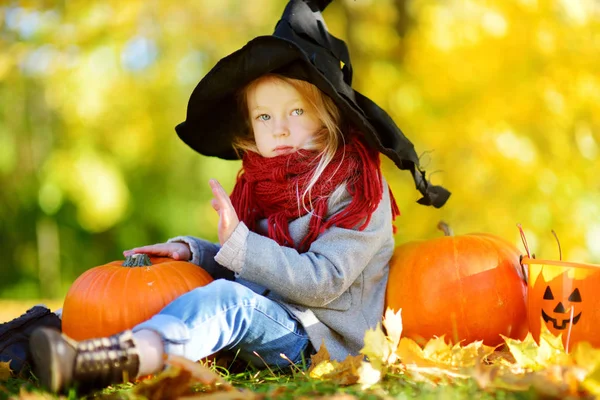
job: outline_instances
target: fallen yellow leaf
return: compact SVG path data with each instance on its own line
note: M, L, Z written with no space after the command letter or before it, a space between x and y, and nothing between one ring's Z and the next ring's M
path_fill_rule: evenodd
M0 362L0 383L1 381L5 381L7 380L13 376L13 372L10 367L10 364L11 360L10 360L6 362Z
M463 347L460 343L453 345L445 342L443 336L428 341L422 349L414 340L407 338L402 338L396 352L404 364L414 364L420 367L426 367L443 366L447 369L457 369L475 366L478 360L486 358L494 352L494 348L483 344L482 341L475 341Z
M323 379L325 375L326 375L335 370L335 368L340 364L334 360L325 360L315 365L311 366L311 370L309 373L309 377L316 379Z
M372 364L368 362L363 361L360 366L358 372L359 377L358 381L361 385L363 389L367 388L377 383L381 380L382 374L380 370L373 368Z
M411 364L419 365L423 367L430 366L435 366L436 362L427 359L424 354L422 348L413 340L409 338L402 338L395 353L399 356L401 362L406 365Z
M330 360L330 355L325 345L324 340L323 340L321 345L317 353L311 356L311 365L309 368L308 373L310 374L316 367L318 365L322 363Z
M386 368L388 361L394 354L395 347L393 347L392 343L384 333L379 323L375 328L367 330L364 337L364 347L359 351L365 355L374 368L383 372Z
M397 360L396 350L399 344L403 327L401 315L401 309L395 313L392 309L388 308L385 313L384 317L382 321L383 327L379 324L373 329L367 330L364 337L364 346L361 350L360 353L365 355L374 368L381 371L382 373L386 371L388 366L394 364Z
M397 348L400 341L403 328L401 313L402 309L399 309L396 313L391 309L387 307L383 320L383 326L387 335L389 341L390 341L392 350L391 354L388 360L387 360L389 364L396 362L395 349Z
M521 341L502 336L514 357L516 365L524 369L539 370L551 365L561 365L566 366L574 364L573 360L566 352L562 343L561 336L554 336L548 329L544 323L542 323L539 341L539 346L535 341L529 332L525 339Z
M133 392L134 394L143 396L149 400L174 400L181 396L188 394L192 394L191 385L193 384L191 372L181 368L169 366L155 377L144 381L134 387Z
M344 361L340 362L333 360L325 360L314 366L309 375L311 378L331 381L339 385L350 385L358 382L359 378L359 374L358 371L363 361L363 355L357 356L348 356Z
M194 392L194 387L200 384L206 386L205 391L202 395L209 393L221 391L230 391L237 395L237 390L216 373L198 362L193 362L183 357L170 355L166 362L167 368L152 379L144 381L135 387L133 392L143 396L150 400L174 400L186 396L200 396Z
M210 386L219 385L228 389L233 389L232 385L226 381L219 375L217 373L198 362L194 362L184 357L172 355L167 359L166 363L171 366L180 368L189 371L194 381L201 384Z

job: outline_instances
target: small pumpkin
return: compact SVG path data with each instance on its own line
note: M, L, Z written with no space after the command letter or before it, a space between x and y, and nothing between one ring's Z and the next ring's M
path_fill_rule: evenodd
M174 260L170 258L149 257L143 253L128 257L125 261L115 261L89 269L77 278L68 290L63 306L62 329L65 334L77 340L108 336L130 328L150 318L177 297L193 289L210 283L213 279L204 269L192 263Z
M570 262L559 260L544 260L525 257L521 262L529 268L528 302L529 312L529 327L534 339L539 341L541 325L545 324L549 331L555 335L562 334L563 344L566 350L572 349L575 343L585 340L595 347L600 347L600 338L598 334L598 323L600 319L600 299L597 295L600 284L600 265Z
M480 339L487 345L494 346L503 342L500 334L517 339L523 338L527 332L526 283L520 263L520 253L514 245L495 235L482 233L453 236L448 226L442 222L438 226L445 231L446 236L429 240L406 243L397 247L390 263L390 272L386 295L386 306L396 311L402 308L403 335L420 342L442 335L454 343L461 341L466 344Z

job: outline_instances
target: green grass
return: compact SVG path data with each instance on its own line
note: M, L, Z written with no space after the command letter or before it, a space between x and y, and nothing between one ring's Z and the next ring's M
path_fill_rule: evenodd
M457 383L442 383L437 385L409 380L402 375L389 375L380 383L368 389L363 390L359 385L355 385L343 387L327 381L321 381L308 378L282 374L274 376L266 371L254 375L243 373L232 376L228 379L234 386L249 389L257 393L264 393L275 399L297 399L301 397L309 398L347 394L354 396L358 399L372 400L377 399L498 399L502 400L521 399L537 399L534 393L497 391L489 393L481 390L473 379Z
M225 379L237 388L252 391L257 399L294 399L330 397L346 400L354 398L367 400L386 399L485 399L509 400L516 399L531 400L541 398L532 392L484 391L479 388L474 380L465 380L441 383L436 385L409 380L403 375L388 375L378 384L368 389L361 389L360 385L340 386L332 382L311 379L298 370L286 371L257 370L251 367L236 373L231 373L224 368L217 369ZM36 394L35 399L58 399L59 397L46 392L37 385L35 377L29 374L24 378L13 378L0 384L0 399L18 398L21 387ZM74 389L62 398L71 399L119 399L136 400L144 398L133 393L133 383L113 386L84 397L78 396ZM193 388L200 396L205 388L197 386Z

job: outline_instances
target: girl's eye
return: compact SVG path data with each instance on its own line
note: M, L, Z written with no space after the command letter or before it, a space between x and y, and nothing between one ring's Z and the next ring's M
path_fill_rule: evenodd
M267 121L271 119L270 115L266 114L261 114L257 116L257 119L263 121Z
M300 108L296 109L295 109L292 111L292 115L298 115L298 116L303 114L304 112L304 110Z

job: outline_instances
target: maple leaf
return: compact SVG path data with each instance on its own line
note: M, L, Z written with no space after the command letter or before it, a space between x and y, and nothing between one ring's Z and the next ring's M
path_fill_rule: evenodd
M168 365L181 368L190 372L194 382L209 386L220 386L227 389L234 389L234 387L215 372L200 363L192 361L184 357L174 355L170 355L166 362Z
M573 349L572 356L575 361L575 363L586 371L586 375L582 382L582 386L591 393L597 396L600 396L600 349L593 348L589 342L578 342Z
M494 360L494 365L485 365L481 364L476 367L473 375L479 386L487 389L496 388L517 391L532 390L541 397L556 398L579 397L589 394L600 394L600 350L592 348L589 343L581 342L576 345L571 354L567 353L564 348L561 336L554 336L542 322L542 327L538 345L530 334L522 341L503 337L514 359L500 357Z
M452 347L452 351L451 364L454 366L464 367L476 365L480 360L485 359L495 353L495 347L483 345L483 341L475 341L465 346L457 344Z
M136 386L133 390L134 394L143 396L149 400L174 400L185 394L192 394L191 388L192 382L192 373L182 368L174 367L167 367L165 370L158 374L152 379L144 381Z
M363 361L360 366L358 370L358 377L359 375L358 383L360 383L362 388L365 389L374 385L380 381L382 376L381 370L374 368L371 363Z
M422 355L425 359L441 364L449 364L452 357L452 344L446 343L444 334L443 336L431 338L423 347Z
M6 381L13 376L13 372L10 367L10 362L13 360L10 360L6 362L0 362L0 382Z
M385 313L382 323L387 335L384 332L380 324L377 324L375 328L367 330L364 337L364 346L359 352L365 355L374 368L384 373L388 366L396 362L397 358L396 350L401 340L402 326L401 309L395 313L392 309L388 308Z
M399 357L402 363L406 365L411 364L422 366L434 366L437 364L435 362L426 358L424 354L423 349L413 340L409 338L402 338L397 348L396 353Z
M505 336L501 335L515 359L515 364L525 369L538 370L550 365L574 365L572 358L566 352L563 345L561 335L555 336L550 332L544 323L542 322L538 346L530 332L522 341L509 338Z
M396 313L391 309L387 307L383 320L383 325L387 334L387 337L390 343L392 350L392 354L388 358L388 363L392 363L396 361L395 349L398 347L400 341L403 328L401 313L402 309L399 309Z
M460 379L470 379L471 370L483 360L495 351L493 347L483 345L482 341L475 341L463 347L460 342L454 345L445 341L444 336L432 338L421 348L414 340L407 338L401 339L396 352L405 367L405 373L414 380L423 381L436 385L441 382L446 382Z
M583 341L576 344L571 354L577 365L578 365L584 368L588 371L592 371L600 367L600 349L595 348L588 342Z
M507 365L514 365L516 361L512 353L508 350L507 346L503 346L501 349L497 349L485 357L484 356L484 360L486 364Z
M578 367L570 366L551 365L541 370L521 372L514 372L510 369L504 366L482 364L477 367L472 375L480 387L488 390L497 389L516 391L533 391L541 398L558 398L578 397L585 394L581 386L581 382L584 377L584 370Z
M330 355L325 345L324 340L323 340L321 345L317 353L313 355L311 355L311 365L308 370L309 375L317 366L324 362L330 361Z
M600 396L600 368L596 368L590 373L588 373L582 382L582 386L588 391L596 396Z
M325 360L311 367L309 374L310 378L321 379L326 375L330 373L335 370L339 363L334 360Z
M341 363L335 363L335 368L326 374L322 376L322 379L328 380L340 385L351 385L357 383L359 379L359 375L358 371L363 361L363 355L353 356L348 355Z
M181 356L172 355L166 360L167 368L152 379L144 381L135 387L133 391L134 393L145 397L149 400L172 400L181 398L183 396L193 396L194 392L193 387L199 384L205 385L208 392L219 391L228 391L237 392L234 387L213 371L197 362L193 362Z
M445 342L444 336L440 336L429 340L422 349L414 340L407 338L402 338L396 352L404 364L414 364L421 367L438 366L456 369L475 366L478 360L485 358L494 352L494 348L489 346L484 345L482 341L476 341L464 346L459 343L454 345Z
M388 339L381 328L380 324L377 324L376 328L367 330L364 337L364 346L360 351L360 353L365 355L374 368L384 372L388 360L393 353L393 350Z
M341 362L331 359L328 351L323 341L316 355L311 356L311 365L308 371L309 376L314 379L327 380L331 381L339 385L351 385L359 381L359 375L358 371L363 360L363 356L348 356Z
M359 372L363 359L363 356L348 356L344 361L340 362L335 360L323 361L316 366L309 374L310 377L315 379L331 381L339 385L350 385L358 382L360 377Z

